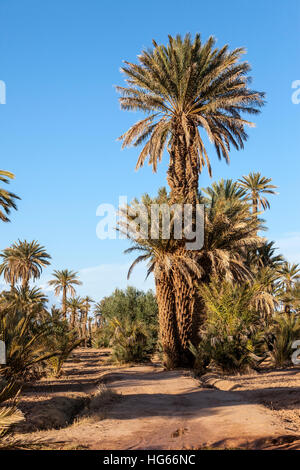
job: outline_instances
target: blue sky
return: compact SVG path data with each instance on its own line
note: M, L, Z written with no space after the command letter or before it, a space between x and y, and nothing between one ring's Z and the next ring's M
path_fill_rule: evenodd
M130 259L122 254L129 242L118 240L99 240L96 236L96 207L103 202L117 205L119 195L127 195L129 199L147 192L154 195L159 187L166 184L167 154L155 176L148 165L136 173L134 169L138 149L122 150L116 140L137 118L136 114L120 111L114 85L124 84L119 69L124 59L134 61L142 48L150 46L152 38L165 43L168 35L200 32L204 40L211 34L217 38L217 45L229 44L232 49L241 45L247 48L246 59L252 64L253 88L267 92L267 105L256 120L257 126L249 131L250 137L243 152L232 152L230 166L218 161L212 147L209 152L213 166L213 179L239 177L252 171L260 171L278 184L280 194L271 199L271 210L264 214L269 228L268 237L275 240L281 251L293 261L300 261L299 121L300 105L292 104L292 81L300 79L299 60L300 0L281 2L270 0L216 0L212 2L197 0L130 1L56 0L45 2L38 0L0 0L0 79L5 81L7 88L7 103L0 106L0 167L15 172L16 178L10 188L21 197L18 213L12 214L12 224L1 224L0 249L9 245L18 238L36 239L47 248L53 259L51 267L44 272L40 285L45 285L53 269L68 268L79 271L84 284L79 293L88 294L98 300L118 286L126 287L126 272ZM140 267L133 276L130 283L142 288L151 287L152 281L144 282L144 268ZM200 187L211 183L205 171L200 178Z

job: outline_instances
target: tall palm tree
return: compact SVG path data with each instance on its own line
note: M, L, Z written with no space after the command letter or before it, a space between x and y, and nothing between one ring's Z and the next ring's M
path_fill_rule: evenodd
M188 33L183 39L178 35L174 38L170 36L168 46L160 45L153 41L154 50L144 51L138 56L139 64L127 62L121 69L125 75L128 86L116 88L121 93L120 103L122 109L146 112L149 116L139 121L120 137L123 142L123 147L143 145L136 168L142 167L147 158L155 171L166 147L169 153L169 165L167 180L171 190L171 199L177 202L193 202L197 198L199 174L206 165L211 176L211 165L205 145L203 131L214 145L218 158L229 162L229 153L232 146L237 149L243 148L247 135L244 127L254 125L241 116L246 113L257 114L263 103L264 93L251 90L248 86L250 66L247 62L239 62L245 50L241 48L230 51L227 45L219 49L215 48L215 39L211 36L206 43L202 43L198 33L193 40Z
M0 188L0 219L5 222L9 222L10 221L8 217L10 213L11 209L18 210L15 201L17 199L21 199L17 195L2 188ZM10 179L14 179L14 174L8 171L0 170L0 182L3 183L8 184Z
M277 194L274 190L278 187L269 183L273 180L271 178L267 178L261 175L258 171L257 173L251 173L247 176L243 176L243 178L238 180L240 188L244 189L247 193L252 202L252 209L254 214L257 214L258 210L265 210L270 208L270 204L268 200L265 196L265 194Z
M222 196L206 198L204 247L199 251L188 251L183 249L182 241L171 238L165 241L161 236L156 240L141 231L137 238L133 229L134 219L131 215L129 208L123 211L123 218L118 225L128 230L123 230L133 242L133 246L125 252L130 253L137 250L141 253L133 263L129 271L129 276L136 263L148 261L148 274L154 272L161 336L167 363L184 366L190 362L189 341L196 342L196 334L203 317L203 307L200 300L196 294L197 289L196 284L203 283L208 283L213 276L236 282L251 278L251 273L245 262L247 250L258 248L262 243L262 239L256 235L259 222L250 212L248 203L237 198L227 199ZM160 191L160 197L152 200L147 194L140 199L144 206L148 208L148 218L152 203L162 202L164 193ZM135 205L139 201L135 200L131 205L135 214ZM130 223L132 232L128 227Z
M39 243L35 239L31 242L17 240L11 247L6 249L0 255L3 261L0 267L0 273L4 274L5 279L9 280L13 284L20 280L24 289L28 287L30 279L36 280L41 276L42 268L50 264L49 260L51 257Z
M54 292L57 297L62 291L62 311L64 318L66 318L67 306L67 295L69 292L71 296L75 297L75 290L74 285L81 285L82 283L77 276L78 273L67 269L62 270L55 270L52 274L54 278L47 283L54 288Z

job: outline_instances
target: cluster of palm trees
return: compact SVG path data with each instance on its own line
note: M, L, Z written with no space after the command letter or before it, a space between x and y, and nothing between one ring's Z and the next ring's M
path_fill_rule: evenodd
M141 235L132 237L133 246L127 252L137 250L141 253L132 266L141 261L148 261L148 273L154 273L159 311L160 333L166 364L170 367L190 365L193 359L190 352L190 344L196 342L199 326L205 319L205 309L199 290L199 285L209 283L213 277L235 283L260 282L260 304L263 310L274 310L276 302L272 291L278 271L270 273L270 260L266 253L274 247L257 234L263 229L259 214L270 205L265 195L275 193L271 180L258 173L251 173L236 182L222 180L199 194L199 175L205 165L211 175L211 166L205 142L205 134L214 146L218 158L228 162L231 148L242 149L247 138L246 127L255 125L242 116L246 114L256 115L264 104L264 93L250 89L249 63L239 61L244 50L240 48L230 51L227 45L219 49L215 47L215 40L211 36L206 43L202 43L199 34L192 40L188 33L184 38L180 36L170 37L167 45L160 45L153 41L153 49L143 51L138 57L138 63L126 62L122 69L128 86L119 87L121 109L141 111L149 115L135 124L120 137L124 146L143 146L135 168L139 168L148 160L155 173L166 148L169 155L169 165L167 176L170 194L163 188L155 199L146 194L140 201L134 200L124 213L118 230L125 230L135 222L129 210L141 202L148 208L147 219L151 219L151 204L167 203L171 205L188 203L193 205L193 228L197 203L205 203L205 234L204 247L199 251L190 251L185 249L185 240L169 239L151 239L151 235L142 233L140 223L135 230ZM264 252L266 260L260 257ZM263 269L258 268L263 262Z
M11 247L4 249L0 255L2 261L0 264L0 272L3 276L5 281L10 284L11 290L2 292L2 299L11 306L19 306L24 305L39 306L43 310L48 299L43 293L41 289L37 287L30 287L30 281L35 281L40 278L43 268L49 265L51 257L41 245L35 239L31 242L18 240L18 242L13 243ZM62 294L62 306L61 310L62 318L66 320L69 312L69 324L72 329L77 328L80 338L85 338L85 345L87 342L87 335L91 339L92 318L88 316L91 308L92 299L87 296L83 298L76 296L75 286L83 284L78 278L77 273L66 268L65 270L55 270L53 273L53 279L48 282L49 286L53 288L56 296Z
M10 291L2 291L1 298L4 303L17 308L24 305L37 306L44 311L47 298L39 287L30 287L30 281L35 281L40 278L43 268L50 264L51 256L46 252L45 247L41 246L36 240L30 242L18 240L9 247L4 249L0 254L1 261L0 266L0 275L2 275L6 283L10 284ZM54 288L54 293L58 296L62 292L62 317L66 320L68 311L70 315L69 321L71 328L79 327L80 337L87 337L88 331L91 332L91 323L92 319L88 317L92 301L88 296L84 298L75 297L75 287L83 283L77 278L77 273L67 269L63 270L55 270L53 273L53 280L49 281L49 285ZM10 213L11 209L17 209L16 200L20 198L15 194L0 187L0 217L2 221L6 222L10 221L8 217ZM6 184L15 177L11 172L0 170L0 182ZM66 298L69 293L71 298Z

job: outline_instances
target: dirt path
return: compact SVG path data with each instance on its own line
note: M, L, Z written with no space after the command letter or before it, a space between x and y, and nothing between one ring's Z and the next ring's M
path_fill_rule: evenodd
M275 442L295 441L295 434L284 429L280 420L268 408L251 402L243 392L235 391L231 392L201 388L198 381L189 376L185 371L164 371L159 367L146 365L108 370L98 352L85 353L85 361L77 362L83 352L79 350L72 362L67 365L63 384L56 384L65 400L69 395L64 392L73 388L80 389L81 397L92 390L100 380L117 393L118 397L91 409L88 417L82 417L74 424L55 430L47 430L27 434L28 439L32 437L54 442L62 441L73 447L82 446L91 449L197 449L205 447L241 447L256 448L267 447ZM27 402L24 396L23 408ZM55 383L51 388L55 391Z

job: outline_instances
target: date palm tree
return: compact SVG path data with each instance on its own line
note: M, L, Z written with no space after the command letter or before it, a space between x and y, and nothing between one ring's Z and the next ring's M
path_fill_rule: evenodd
M185 250L183 240L175 240L171 233L170 239L164 239L160 236L156 239L150 237L148 232L150 224L143 224L140 216L138 222L139 228L135 231L134 220L137 210L138 200L134 200L127 210L122 211L123 217L118 224L132 241L134 245L125 252L129 253L137 251L141 252L129 269L129 277L134 266L141 262L148 262L148 274L153 272L155 280L157 300L159 312L160 333L167 363L173 367L177 365L184 366L189 365L191 357L188 343L197 341L197 332L204 315L202 302L196 294L197 290L197 284L208 283L213 276L233 282L241 282L251 278L251 272L245 262L248 250L253 250L259 247L263 242L256 234L259 222L250 212L248 202L235 198L227 199L221 195L206 198L205 225L204 246L200 251ZM142 205L148 209L147 216L151 220L151 204L171 201L164 191L160 191L158 198L152 199L146 194L141 199ZM142 226L146 227L147 233L140 230Z
M31 288L18 286L13 288L9 291L4 291L1 296L0 303L0 311L2 308L10 310L28 312L32 313L37 312L39 317L41 318L46 307L46 303L48 299L44 294L41 289L35 287Z
M125 61L125 65L121 69L126 78L127 87L116 87L121 95L120 100L121 108L125 110L141 111L149 115L145 118L139 121L120 137L124 147L131 145L143 146L137 162L136 168L142 167L147 158L155 171L166 147L169 153L169 168L167 174L167 180L171 190L171 199L180 202L193 202L197 198L199 174L206 165L211 176L211 166L204 140L205 133L214 145L219 160L224 158L228 164L231 146L237 149L242 149L247 138L246 127L254 124L244 119L243 114L257 114L263 103L264 94L250 89L248 85L250 80L249 76L250 66L247 62L240 62L241 56L246 52L242 47L230 51L227 45L219 49L215 48L215 40L212 36L203 44L198 33L193 41L188 33L183 39L179 34L175 38L170 36L168 46L159 45L153 40L153 50L145 50L139 55L137 64Z
M82 283L78 278L78 273L67 269L62 270L55 270L52 274L54 278L47 283L54 288L54 292L56 296L60 295L62 292L62 311L64 318L66 318L67 306L67 296L68 292L73 298L75 295L75 290L74 286L81 285Z
M17 240L11 247L6 249L0 255L3 261L0 267L0 273L3 274L5 279L10 281L13 284L20 280L24 289L28 287L30 279L36 280L40 277L43 267L49 265L51 257L46 251L44 247L42 246L35 240L31 242Z
M281 277L281 285L285 290L289 290L293 288L296 282L300 281L300 265L298 264L293 263L293 264L286 261L280 267L278 271Z
M260 270L261 268L268 267L272 269L276 272L280 267L284 261L283 255L276 253L277 247L276 249L274 241L265 241L263 245L254 251L248 252L247 259L247 264L250 266L251 270L256 272Z
M21 199L17 195L4 189L0 187L0 219L5 222L9 222L11 220L7 217L10 213L11 209L18 210L15 201L17 199ZM14 179L14 174L8 171L0 170L0 182L3 183L8 184L10 179Z

